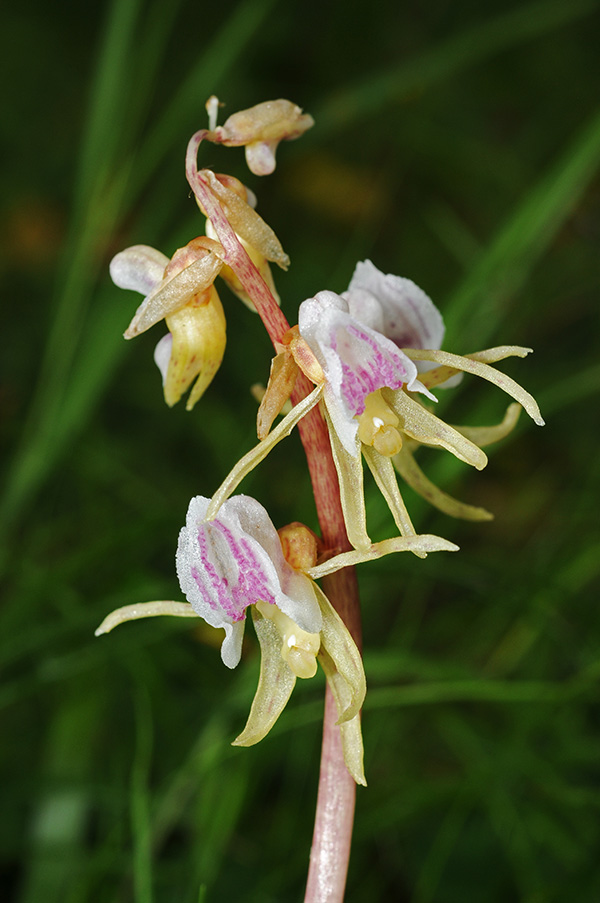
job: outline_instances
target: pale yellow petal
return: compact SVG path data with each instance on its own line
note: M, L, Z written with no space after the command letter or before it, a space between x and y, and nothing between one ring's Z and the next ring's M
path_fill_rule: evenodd
M137 310L129 326L124 335L125 339L130 339L145 331L159 321L181 309L192 300L194 296L202 293L213 283L223 264L222 260L214 253L208 253L170 278L163 281L144 300Z
M499 441L504 438L513 430L517 423L522 409L521 405L517 403L511 403L507 408L505 415L501 423L491 426L475 427L458 425L454 425L454 428L481 448Z
M323 625L321 631L321 649L318 655L318 659L324 671L338 710L338 719L336 723L340 726L344 759L349 772L357 783L366 785L363 763L363 748L359 714L366 694L366 682L361 655L347 628L325 595L316 584L314 586L323 617Z
M360 711L366 694L366 680L361 655L348 629L324 593L317 584L312 583L321 611L322 617L320 657L323 650L330 658L326 668L335 667L336 679L341 679L348 688L342 692L345 698L343 706L338 706L338 724L350 720ZM326 672L329 682L331 673Z
M321 564L306 570L307 575L314 579L318 579L345 567L352 566L378 559L386 555L401 552L414 552L457 551L458 547L453 543L438 536L430 534L418 534L414 536L395 537L372 544L369 548L363 551L355 550L342 553L327 560Z
M234 146L259 141L280 141L284 139L290 140L298 137L315 123L310 114L304 114L299 106L285 99L262 102L252 107L230 115L224 124L216 130L216 138L225 145Z
M230 472L212 498L206 513L206 520L213 519L224 502L235 490L242 480L266 457L276 444L288 436L296 425L318 402L322 394L323 386L319 386L294 407L290 413L270 432L268 436L241 458Z
M273 622L265 618L252 605L252 615L261 651L260 677L257 689L245 728L231 745L238 746L251 746L263 739L276 722L288 701L295 684L296 677L281 656L281 635Z
M164 615L182 617L199 617L189 603L169 601L153 601L153 602L134 604L122 607L110 613L102 622L95 632L96 637L109 632L117 626L125 622L144 618Z
M272 359L269 380L257 414L257 435L261 441L267 436L275 418L281 411L293 391L299 370L298 366L287 349Z
M487 363L493 363L511 357L517 357L524 358L533 353L533 349L528 347L512 345L502 345L483 350L465 355L469 359Z
M391 459L387 456L381 455L376 449L364 444L362 448L363 454L379 488L383 495L399 530L402 535L415 535L416 533L398 486L395 472ZM427 553L415 550L416 557L425 558Z
M467 358L487 363L493 363L513 356L524 358L533 350L520 346L497 346L492 348L470 354L464 355ZM420 381L429 389L439 385L459 372L456 368L447 366L440 366L419 375ZM413 349L408 349L408 355L413 353Z
M344 761L349 772L357 784L367 787L367 783L364 772L364 752L362 736L360 715L356 715L354 718L339 725L341 737Z
M356 438L356 455L350 455L339 439L328 414L324 408L325 416L329 432L333 458L338 476L341 503L348 539L354 548L363 550L371 547L371 541L366 528L366 513L364 495L362 462L358 434Z
M209 386L221 364L226 346L226 323L222 305L213 285L204 293L206 300L201 296L197 299L200 303L189 304L180 310L166 318L166 324L172 336L172 346L163 389L165 400L170 407L176 404L194 380L197 379L186 403L186 410L191 410Z
M284 270L288 268L290 262L274 232L250 206L232 190L222 184L211 170L201 170L201 176L210 186L213 193L218 199L225 214L231 226L238 235L261 253L268 260L276 263Z
M479 469L485 467L487 460L485 453L456 430L428 411L402 389L394 391L385 388L382 392L400 418L400 428L409 436L417 440L423 444L443 447L465 462Z
M401 450L393 459L393 463L398 472L409 486L436 508L453 517L476 521L483 521L493 519L493 515L489 512L482 508L473 506L460 502L441 490L425 476L415 460L406 443Z
M518 346L499 346L499 347L471 354L465 357L438 350L403 349L407 356L414 361L432 361L455 371L460 371L472 373L493 383L519 402L536 424L542 426L544 422L535 399L515 381L500 371L490 366L485 361L490 360L495 361L511 356L524 356L532 350Z

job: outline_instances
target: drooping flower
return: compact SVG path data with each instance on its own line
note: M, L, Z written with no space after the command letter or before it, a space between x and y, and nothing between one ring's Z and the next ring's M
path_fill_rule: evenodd
M336 700L347 768L358 783L364 783L359 712L367 689L360 654L348 630L314 580L344 567L397 551L420 549L424 551L456 550L456 546L435 536L423 536L374 544L367 554L347 552L317 564L317 540L304 525L292 524L278 533L264 508L254 499L240 494L224 502L216 517L211 519L211 500L200 496L191 500L185 526L180 533L176 559L179 582L188 603L155 602L121 608L107 617L95 633L105 633L124 621L154 615L199 616L212 626L226 630L220 653L225 664L232 669L240 662L246 614L250 608L261 649L261 670L258 688L247 723L234 745L252 746L269 732L287 703L297 678L313 677L320 662Z
M417 492L446 512L459 517L485 519L491 516L483 509L461 504L435 487L418 468L411 451L417 444L444 448L480 470L488 463L481 446L503 437L514 427L519 408L511 404L501 425L477 429L451 426L430 412L425 400L437 401L430 389L451 383L462 371L473 373L499 386L516 400L539 425L544 424L538 407L530 393L489 364L511 356L526 356L531 349L506 345L461 357L438 350L444 335L442 316L427 295L410 280L383 274L368 261L358 264L348 290L340 296L326 290L300 304L299 323L282 341L258 415L259 445L238 463L214 498L221 502L243 478L312 407L320 402L328 427L349 540L356 549L366 550L372 545L366 527L362 458L366 460L403 536L413 536L415 532L398 487L394 466ZM271 424L290 392L299 368L317 387L270 432Z
M509 356L525 356L531 350L515 346L505 346L462 357L439 351L444 333L443 318L429 297L410 280L381 273L369 260L359 263L347 291L340 300L324 292L300 305L299 332L314 354L324 373L323 400L330 429L331 444L353 542L359 548L369 544L365 521L361 458L362 452L402 534L410 534L413 529L397 486L392 460L415 489L449 513L479 519L490 516L482 509L451 503L450 497L432 490L433 485L417 476L417 467L405 440L443 448L480 470L488 461L475 439L480 438L485 443L506 434L515 420L514 407L502 427L482 435L448 425L428 410L423 398L436 400L429 390L444 383L461 371L472 372L496 384L522 405L538 425L544 424L535 400L513 380L488 365ZM444 366L418 373L417 364L440 364Z
M159 342L155 351L155 360L162 374L165 400L169 406L173 406L196 379L185 408L191 410L211 382L222 361L226 342L226 325L222 305L213 283L223 265L220 243L200 236L176 251L171 260L155 249L141 245L131 247L117 254L110 263L110 275L117 286L138 291L145 296L125 334L126 339L134 338L164 318L169 331Z
M207 234L219 239L225 265L222 274L232 289L249 307L258 311L270 335L278 335L283 319L273 302L279 303L269 265L275 263L284 270L289 266L289 259L274 232L256 212L254 195L234 177L215 174L209 169L198 169L198 152L201 144L206 141L227 146L245 146L248 163L253 172L262 175L272 172L275 167L275 150L279 141L298 137L313 124L311 118L288 100L271 101L232 115L222 127L215 124L220 101L213 95L206 104L209 117L209 129L199 129L188 142L186 157L186 177L200 209L207 219Z
M276 166L275 155L278 144L283 140L292 140L299 137L315 123L309 114L303 114L302 109L288 100L279 99L263 102L248 109L232 114L223 125L214 127L207 137L211 141L229 146L244 146L247 164L250 170L256 175L267 175L272 173ZM209 112L216 109L218 102L216 98L211 98L207 105Z

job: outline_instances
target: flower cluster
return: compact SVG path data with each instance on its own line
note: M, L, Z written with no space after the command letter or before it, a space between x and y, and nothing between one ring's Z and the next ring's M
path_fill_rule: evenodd
M96 633L105 633L124 621L155 615L198 617L226 632L220 649L224 664L232 669L240 661L246 614L250 609L261 650L260 680L246 726L235 742L238 746L255 744L267 734L286 705L297 678L311 678L321 665L336 702L345 762L356 782L365 784L359 714L367 688L360 653L349 631L315 580L344 568L403 550L422 557L431 552L457 549L441 537L417 534L403 501L396 474L437 507L451 515L478 520L491 517L485 510L454 500L425 477L413 455L419 444L441 448L480 470L488 461L482 447L505 436L514 426L522 406L537 424L544 424L537 403L522 387L491 365L510 356L525 357L531 349L507 345L461 356L441 351L445 328L441 314L426 293L408 279L382 273L369 261L359 262L346 292L321 291L300 305L297 325L290 329L279 309L269 261L285 269L289 262L273 230L256 214L254 195L237 179L197 168L197 152L201 141L245 148L248 167L260 176L273 171L278 142L297 137L312 125L312 119L287 100L272 101L232 115L222 126L216 126L217 98L207 102L210 129L197 132L190 141L186 161L187 177L206 222L205 236L195 238L169 258L153 248L137 245L115 255L110 274L117 285L145 295L124 337L132 338L164 319L169 332L158 343L154 356L163 376L165 401L172 406L193 384L186 407L191 409L212 381L224 355L226 337L224 312L214 282L219 275L245 304L258 310L274 341L276 352L257 416L258 443L233 468L213 497L196 496L191 502L176 554L177 575L186 602L161 601L123 607L107 617ZM246 495L232 495L243 478L318 405L326 423L347 536L353 550L323 549L312 532L298 523L276 530L262 504ZM466 371L493 383L514 399L500 425L476 428L451 426L432 412L433 389L452 387ZM374 544L367 531L363 481L363 457L390 509L399 534ZM290 411L272 427L290 397L295 401Z

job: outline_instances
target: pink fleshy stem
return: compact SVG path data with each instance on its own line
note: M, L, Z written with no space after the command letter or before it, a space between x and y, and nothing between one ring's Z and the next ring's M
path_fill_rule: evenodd
M257 311L273 343L280 341L282 337L290 328L286 318L276 303L269 289L238 239L221 206L202 174L197 168L197 154L200 143L208 133L202 129L192 137L188 145L186 157L186 175L191 188L214 228L225 253L223 258L227 264L236 274L255 305Z
M350 851L356 786L344 763L339 729L336 725L337 709L328 688L326 692L318 797L305 903L343 903ZM280 342L290 326L261 276L244 249L227 219L220 204L197 168L198 147L208 133L204 130L196 133L189 142L186 159L186 172L189 184L213 226L225 252L225 261L235 273L253 302L274 345ZM299 422L299 431L307 459L324 548L341 552L351 548L347 538L340 498L339 487L326 424L318 408L314 409ZM349 567L324 578L324 588L332 604L341 616L360 649L361 641L360 610L355 568ZM292 396L292 403L297 403L314 388L304 375L300 373Z

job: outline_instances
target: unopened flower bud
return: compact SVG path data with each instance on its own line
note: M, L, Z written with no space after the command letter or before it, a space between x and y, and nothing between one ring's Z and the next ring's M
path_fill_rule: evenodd
M280 140L291 140L298 137L314 124L312 117L303 113L301 108L286 99L265 102L231 115L224 124L214 130L215 140L227 146L245 146L246 160L249 168L255 175L268 175L275 170L275 152Z
M318 539L315 533L303 524L298 522L292 522L278 530L284 556L287 562L296 570L305 571L315 566L318 555Z

